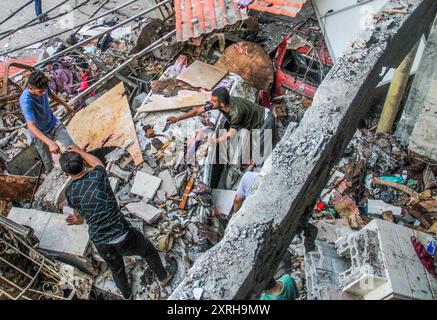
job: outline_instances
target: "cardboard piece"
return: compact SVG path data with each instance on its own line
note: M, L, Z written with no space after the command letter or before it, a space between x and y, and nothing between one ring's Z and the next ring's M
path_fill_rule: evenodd
M205 89L210 90L227 74L227 71L219 68L220 67L213 66L198 60L197 60L189 66L180 73L175 79L186 82L194 87L200 87Z

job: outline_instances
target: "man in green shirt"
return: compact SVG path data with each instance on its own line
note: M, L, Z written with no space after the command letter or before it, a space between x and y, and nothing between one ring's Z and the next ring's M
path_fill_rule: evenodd
M290 275L286 274L276 280L273 277L268 284L266 288L262 293L259 300L296 300L298 296L298 291L294 279Z
M274 118L270 110L243 98L230 96L229 91L225 88L217 88L212 91L210 104L194 108L188 112L180 116L171 116L167 118L167 123L175 123L181 120L196 116L208 111L216 109L220 110L224 115L229 123L230 127L227 132L216 139L212 139L212 143L217 144L233 137L239 129L246 129L250 131L254 129L261 129L261 141L263 141L264 130L267 129L274 130Z

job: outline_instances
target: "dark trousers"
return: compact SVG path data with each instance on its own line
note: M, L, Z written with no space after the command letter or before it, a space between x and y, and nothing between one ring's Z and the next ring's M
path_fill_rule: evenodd
M40 16L42 13L42 5L41 0L35 0L35 12L36 16Z
M129 298L132 292L132 288L128 281L123 260L123 256L130 256L137 255L145 258L152 271L154 272L160 281L164 280L167 276L167 272L162 263L158 253L151 242L145 238L145 237L139 230L132 228L128 233L125 239L119 243L113 244L106 244L96 245L97 250L101 257L104 259L112 273L113 278L116 285L122 293L125 298Z

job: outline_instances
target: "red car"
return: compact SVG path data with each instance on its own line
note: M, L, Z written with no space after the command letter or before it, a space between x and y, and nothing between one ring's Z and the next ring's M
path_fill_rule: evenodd
M318 86L331 68L333 64L331 57L330 57L323 40L318 42L320 44L317 48L311 47L310 42L306 41L295 33L292 33L285 38L277 48L273 61L275 76L273 91L273 97L279 96L284 94L286 90L290 90L296 92L309 98L313 98Z

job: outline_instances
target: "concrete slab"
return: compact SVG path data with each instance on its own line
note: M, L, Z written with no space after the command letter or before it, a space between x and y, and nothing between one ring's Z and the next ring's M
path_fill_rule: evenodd
M121 169L119 166L113 163L112 162L109 166L108 171L112 174L119 178L125 180L123 181L128 182L132 174L131 172Z
M162 211L158 209L151 205L145 203L141 201L137 202L135 202L127 204L126 207L131 213L138 217L142 219L147 223L149 224L153 224L160 216L162 212Z
M68 254L84 258L87 247L89 243L88 228L86 224L70 226L65 220L66 219L66 215L49 212L40 211L32 209L26 209L13 207L9 213L8 218L17 223L29 226L35 230L35 234L40 240L39 248L45 250L52 252Z
M158 177L163 180L159 189L160 190L165 191L168 196L172 196L176 194L177 192L176 186L172 176L169 170L166 170L162 172L158 175Z
M213 189L212 192L212 200L214 204L223 214L228 215L229 215L231 211L233 206L233 202L236 192L237 191L227 190L217 189Z
M162 180L159 178L141 171L138 171L135 177L135 179L130 192L134 194L142 197L148 200L153 199L154 196L160 185Z

